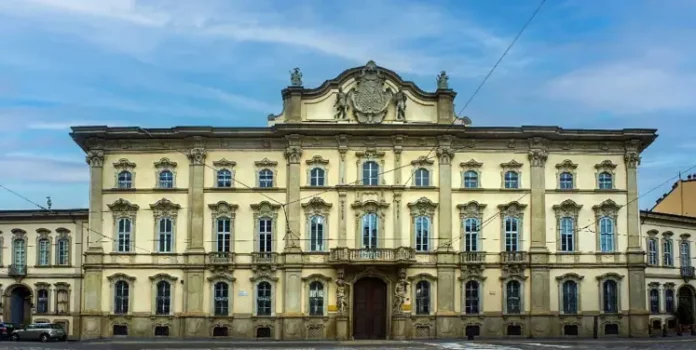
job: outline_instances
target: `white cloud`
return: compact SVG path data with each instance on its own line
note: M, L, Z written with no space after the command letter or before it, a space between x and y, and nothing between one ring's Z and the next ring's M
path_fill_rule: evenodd
M0 181L4 182L11 181L17 181L28 182L33 181L45 183L83 183L89 181L89 169L83 161L81 165L75 160L66 161L32 156L26 157L0 157L0 168L4 170L0 175Z

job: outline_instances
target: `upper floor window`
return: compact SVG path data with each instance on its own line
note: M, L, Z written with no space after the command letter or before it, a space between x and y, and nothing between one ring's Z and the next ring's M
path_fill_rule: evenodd
M160 218L158 225L158 241L157 244L159 253L165 253L172 252L173 240L173 221L169 218Z
M49 291L46 289L39 289L37 292L37 301L36 312L42 314L48 313L49 311Z
M416 285L416 314L421 315L425 315L430 314L430 283L427 281L419 281Z
M214 312L215 316L227 316L229 313L229 285L224 282L217 282L214 286Z
M573 176L574 175L569 172L564 172L560 174L559 182L560 184L560 189L567 190L573 189L574 187L574 181Z
M429 250L429 242L430 222L430 218L426 216L420 216L415 219L415 233L416 251L424 252Z
M263 316L268 316L272 315L272 293L271 284L266 281L261 281L257 286L257 293L256 298L257 306L256 310L258 315Z
M616 281L612 280L607 280L602 283L603 295L603 311L606 313L618 313L618 285Z
M173 173L169 170L164 170L159 173L159 187L162 188L173 188L174 186L174 177Z
M519 251L519 219L512 217L505 217L504 221L505 233L505 246L506 252L515 252Z
M114 314L127 314L129 310L129 284L125 281L117 281L114 286Z
M468 281L465 285L465 314L480 314L480 286L479 282L475 281Z
M232 171L231 171L227 169L222 169L217 171L217 187L224 188L228 188L232 187L233 177Z
M231 244L231 220L228 218L218 218L216 221L216 252L230 252Z
M566 252L573 252L575 249L575 225L573 217L564 217L560 219L560 225L561 251Z
M131 252L131 243L132 221L127 218L122 218L118 220L118 223L117 252Z
M649 302L650 312L653 314L657 314L660 312L659 308L660 310L659 290L656 288L651 288L649 291Z
M680 241L680 258L681 266L683 267L687 267L691 266L690 249L690 242L686 241L682 241L681 243Z
M568 280L568 281L563 282L562 286L563 300L563 310L564 314L576 314L578 310L578 287L575 281Z
M170 310L171 302L170 304L171 294L171 286L169 282L165 281L159 281L156 286L156 315L166 315L170 314Z
M324 286L321 282L317 281L310 282L309 291L309 314L312 316L322 316L324 313L324 297L325 299L324 290Z
M377 162L373 161L368 161L363 163L362 167L363 177L363 185L375 186L379 184L379 166Z
M60 238L57 243L57 265L70 265L69 257L70 253L69 244L70 242L68 238Z
M601 172L598 176L598 185L599 189L612 189L613 187L613 175L608 172Z
M40 239L39 242L39 247L38 251L39 255L38 265L41 266L48 266L49 264L50 240L46 239Z
M324 186L325 184L325 170L321 168L315 167L317 168L313 168L310 172L310 186Z
M473 170L469 170L464 173L464 188L478 188L479 186L479 177L478 172L477 172Z
M273 179L274 175L272 171L268 169L263 169L258 173L259 179L259 187L264 188L272 188L273 186Z
M132 188L132 176L131 172L125 170L118 173L117 180L118 184L118 188L123 189L128 189Z
M615 237L614 220L609 217L602 217L599 222L600 233L600 252L615 252Z
M518 189L519 187L519 175L517 172L513 171L506 171L504 177L504 188L509 189Z
M651 265L658 265L659 263L658 252L658 243L657 238L652 237L647 239L648 257L648 264Z
M324 231L325 223L324 217L316 215L310 218L310 251L324 251L324 237L325 233Z
M363 248L368 248L372 249L377 248L378 226L378 217L376 213L366 213L362 218L362 242Z
M415 185L418 187L425 187L430 186L430 173L427 169L423 168L418 168L415 173Z
M479 234L480 224L478 219L474 218L468 218L464 220L465 241L465 245L464 249L468 252L475 252L479 251L478 243L479 239Z
M259 252L264 252L268 253L273 251L272 240L272 232L273 220L267 217L263 217L258 219L258 228Z
M521 313L521 282L513 280L506 283L506 312L509 314L517 314Z
M26 266L26 243L24 239L18 238L13 240L13 267L19 272L23 272Z
M673 253L673 243L672 239L669 238L665 238L663 242L663 265L666 266L674 266Z

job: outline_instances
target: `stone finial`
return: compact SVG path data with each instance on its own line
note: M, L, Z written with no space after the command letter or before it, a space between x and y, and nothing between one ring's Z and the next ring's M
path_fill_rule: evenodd
M299 87L303 85L302 78L302 74L299 67L298 69L297 67L290 71L291 82L291 86Z
M444 70L440 72L440 73L437 77L437 89L449 89L448 80L450 79Z

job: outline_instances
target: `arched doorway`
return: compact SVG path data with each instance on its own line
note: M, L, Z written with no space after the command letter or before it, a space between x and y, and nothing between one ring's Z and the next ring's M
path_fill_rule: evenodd
M31 289L25 285L21 284L16 284L7 288L3 296L4 302L4 309L3 319L4 321L19 325L25 325L31 323L32 311L32 297L33 297Z
M691 311L692 315L696 315L696 302L695 298L696 294L694 291L693 287L686 285L683 286L678 289L678 305L684 303L690 306Z
M387 330L387 286L385 282L377 278L362 278L355 283L353 287L353 310L352 314L353 318L353 335L354 339L382 339L386 338Z

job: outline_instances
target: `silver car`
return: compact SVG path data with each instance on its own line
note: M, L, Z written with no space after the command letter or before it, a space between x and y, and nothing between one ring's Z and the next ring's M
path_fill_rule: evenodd
M61 325L49 323L34 323L21 328L15 329L11 335L11 339L16 341L25 340L38 340L44 342L51 340L56 340L65 341L67 338L67 334Z

